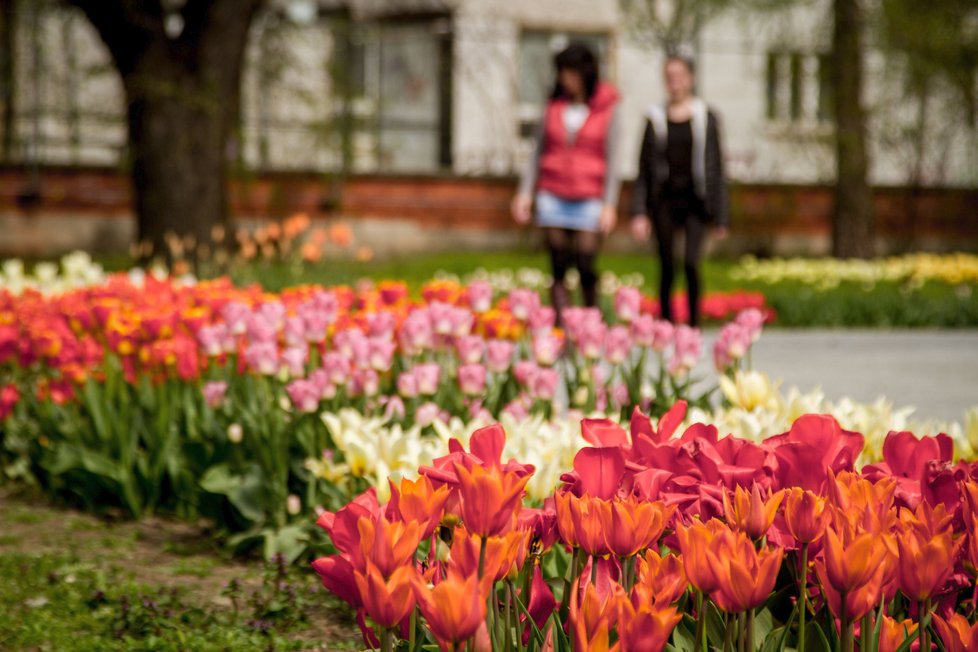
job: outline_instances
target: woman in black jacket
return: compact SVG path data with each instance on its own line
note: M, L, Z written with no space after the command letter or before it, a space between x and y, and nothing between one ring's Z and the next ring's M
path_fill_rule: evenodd
M672 322L671 293L674 277L674 239L677 229L685 232L684 268L687 282L690 325L697 326L699 322L700 273L698 268L705 238L712 227L719 238L726 236L729 223L718 119L702 100L693 95L694 70L691 60L671 55L665 63L664 74L669 99L665 106L655 105L649 107L633 197L631 230L636 239L647 240L654 229L660 260L660 295L661 316Z

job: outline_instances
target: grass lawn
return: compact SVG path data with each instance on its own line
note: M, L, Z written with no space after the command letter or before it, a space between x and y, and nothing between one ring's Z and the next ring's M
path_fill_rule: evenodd
M274 563L231 561L219 550L212 535L199 527L157 518L119 522L104 521L79 512L56 508L41 499L0 494L0 650L98 650L330 650L357 649L363 645L348 608L323 590L314 572L302 563L282 574Z

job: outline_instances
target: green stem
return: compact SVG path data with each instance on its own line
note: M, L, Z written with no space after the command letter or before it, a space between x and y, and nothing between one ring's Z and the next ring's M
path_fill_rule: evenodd
M504 629L503 633L504 639L504 650L507 652L511 651L512 643L511 629L512 627L511 614L512 604L510 586L511 588L511 582L507 581L504 592L505 592L504 611Z
M727 613L725 625L723 648L724 652L730 652L732 649L732 642L735 617Z
M808 552L809 544L805 542L802 546L800 587L799 600L799 618L798 641L797 652L805 652L805 625L807 613L807 584L808 562Z
M930 608L929 598L919 602L918 625L918 638L920 645L920 652L929 652L931 648L928 633L928 619Z
M867 612L861 619L860 638L860 652L871 652L875 649L872 637L873 629L871 622L871 612Z
M705 617L703 612L704 606L704 597L701 591L696 591L696 613L697 617L696 628L696 632L694 646L694 652L700 652L705 649L702 641L705 630Z
M416 641L416 633L418 621L418 609L416 605L412 610L410 621L409 644L408 651L413 652Z
M387 628L383 628L381 631L381 648L382 652L393 652L393 643L392 639L391 630Z
M853 652L853 636L852 625L849 619L847 611L847 594L842 591L840 595L841 611L841 621L840 625L841 633L841 644L842 652Z
M746 652L755 652L754 641L754 618L755 612L753 608L752 608L747 611L746 620L746 630L745 634Z
M487 544L487 539L485 536L481 536L480 551L478 570L478 575L479 579L482 579L484 572L486 554Z
M591 558L592 565L591 574L591 584L596 586L597 572L597 563L598 559L597 556L592 555Z

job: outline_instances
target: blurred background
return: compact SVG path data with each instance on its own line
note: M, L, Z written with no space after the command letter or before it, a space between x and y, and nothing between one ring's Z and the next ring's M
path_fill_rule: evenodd
M678 46L697 60L697 92L721 114L732 195L733 234L714 254L866 256L919 250L976 250L978 238L978 4L967 0L534 0L0 0L0 256L45 257L76 249L147 257L171 251L174 237L191 249L213 237L215 227L252 228L300 214L318 224L347 223L355 241L375 255L407 255L418 252L513 249L533 246L533 235L514 227L507 208L553 79L552 54L572 40L586 41L601 54L603 72L624 94L621 160L626 179L633 178L646 105L665 100L661 74L664 51ZM623 230L611 239L615 249L634 247Z

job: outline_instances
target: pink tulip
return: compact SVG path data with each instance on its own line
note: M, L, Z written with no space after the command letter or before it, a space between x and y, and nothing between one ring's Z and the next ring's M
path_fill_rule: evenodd
M492 285L486 281L473 281L466 287L466 295L470 309L476 313L482 313L488 311L491 307L492 303L493 291Z
M585 358L591 360L595 360L601 358L604 344L606 338L607 328L603 322L588 322L582 325L577 344Z
M307 413L315 412L318 408L321 395L321 390L315 384L308 380L304 379L297 379L286 385L286 390L295 409L300 412Z
M221 316L223 320L227 325L229 330L232 334L239 335L244 334L247 329L248 318L251 314L251 310L249 306L243 303L232 301L223 306L221 310Z
M247 365L253 372L265 375L272 375L278 372L279 366L279 357L278 348L275 342L263 341L255 341L247 346L244 352L244 357Z
M337 318L339 309L339 301L334 291L321 290L314 293L310 298L311 303L316 309L321 318L324 319L327 325L335 322Z
M379 393L379 378L377 372L371 368L358 369L353 372L352 383L351 389L353 394L370 397L375 396Z
M618 382L613 385L611 389L611 399L614 404L619 407L623 407L629 405L630 402L629 389L627 384L623 382Z
M216 323L212 325L206 325L200 328L197 333L197 340L203 353L208 356L214 357L234 350L234 340L227 325L223 323Z
M609 363L615 365L620 364L626 360L631 347L631 340L629 329L625 326L621 325L617 325L608 330L605 340L605 357Z
M394 342L390 340L377 337L372 337L368 339L368 346L369 366L380 373L390 369L393 361L393 356L396 346Z
M535 362L527 360L521 360L516 363L513 368L513 374L518 384L527 387L531 384L533 378L540 369Z
M655 328L656 320L650 315L642 314L632 321L630 325L630 329L631 335L635 343L639 346L649 348L653 346L655 335Z
M669 364L669 372L674 376L686 374L695 366L700 357L702 345L702 338L699 330L685 325L681 325L675 329L674 340L674 352Z
M369 366L367 361L369 348L368 340L363 332L355 328L349 328L338 331L334 336L332 342L334 350L349 360L357 362L357 366L364 367Z
M457 353L462 364L475 364L481 362L486 348L485 341L481 337L474 335L468 335L463 337L458 338L455 343Z
M331 321L330 314L314 302L308 302L299 306L297 313L302 320L304 328L305 337L308 342L315 343L319 343L324 341Z
M268 342L275 343L278 333L276 324L263 314L255 312L251 314L247 320L247 335L250 341L255 342Z
M507 340L492 340L488 342L486 351L487 365L490 371L494 373L504 373L510 368L515 350L515 344Z
M351 364L349 358L336 351L329 351L324 354L322 361L322 368L327 372L330 382L336 385L345 385L349 379L351 371Z
M259 305L255 313L272 325L275 331L280 330L284 325L284 320L287 312L285 306L281 302L276 300L263 303Z
M436 301L428 305L428 311L433 329L434 333L444 336L452 334L455 327L455 318L454 314L455 308L451 305Z
M429 312L425 310L413 310L401 325L398 334L398 341L402 351L408 355L415 355L431 347L433 343L433 330Z
M305 323L300 316L290 316L285 319L283 333L284 342L287 347L295 347L307 344L306 336Z
M281 355L281 362L282 368L286 369L291 377L300 377L304 375L305 371L305 365L308 359L308 349L306 343L302 341L302 347L291 347L284 350Z
M560 355L563 343L561 339L550 331L545 334L540 334L533 338L532 346L534 358L538 364L545 366L551 366L556 362Z
M432 402L428 402L419 406L415 415L415 420L418 425L423 428L428 426L440 417L441 410L438 405Z
M521 321L527 321L532 311L540 305L540 298L538 293L532 290L522 288L512 289L508 296L510 310L515 318Z
M528 327L532 335L547 334L554 330L556 319L556 314L554 309L549 306L537 306L531 310L528 320Z
M641 293L637 288L631 287L622 287L617 290L614 299L614 308L618 317L622 322L631 323L640 316L641 302Z
M414 366L414 372L417 380L418 394L425 396L429 396L436 393L439 385L441 369L440 366L434 363L426 363Z
M399 373L397 380L397 388L400 395L405 398L415 398L418 394L418 380L412 369Z
M396 324L396 317L392 312L386 311L380 311L367 314L367 333L370 338L392 339Z
M541 368L532 376L530 391L536 398L546 401L552 401L556 394L559 377L557 370L550 368Z
M653 339L652 348L658 352L663 352L672 344L675 336L675 328L671 323L665 320L658 320L654 322L653 333Z
M459 367L457 371L459 387L464 394L472 396L481 394L485 391L487 374L486 369L482 364L466 364Z
M748 308L738 313L735 322L745 329L749 334L751 342L756 343L760 336L765 321L765 317L762 311L756 308Z
M218 407L223 402L227 389L227 383L223 381L212 381L205 384L202 391L205 401L209 407L214 408Z

